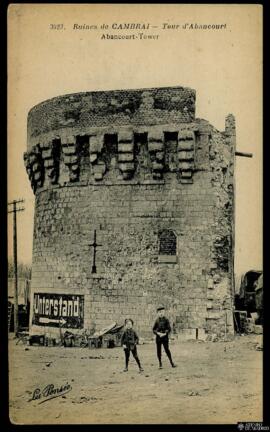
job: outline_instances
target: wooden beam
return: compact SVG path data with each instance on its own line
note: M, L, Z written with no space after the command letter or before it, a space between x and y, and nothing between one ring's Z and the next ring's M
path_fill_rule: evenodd
M253 156L253 154L251 153L247 153L243 152L235 151L235 155L238 156L247 157L252 158Z

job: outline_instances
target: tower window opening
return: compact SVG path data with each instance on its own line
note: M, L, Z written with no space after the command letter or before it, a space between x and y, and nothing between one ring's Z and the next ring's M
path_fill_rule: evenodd
M175 234L172 230L164 230L159 233L159 255L163 255L176 256L177 252L177 238Z

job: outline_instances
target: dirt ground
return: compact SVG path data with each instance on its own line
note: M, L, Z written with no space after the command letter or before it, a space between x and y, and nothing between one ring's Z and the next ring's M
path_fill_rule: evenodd
M257 351L256 346L261 336L253 335L238 336L230 342L171 341L171 350L178 367L174 369L170 367L167 358L163 358L164 367L159 371L157 362L154 342L138 346L138 352L145 372L139 373L136 363L131 358L129 372L123 373L124 359L122 348L102 349L26 346L10 338L9 354L10 382L10 418L13 423L21 424L201 424L236 423L242 421L262 422L262 351ZM31 400L35 388L42 389L50 384L59 387L68 383L72 389L64 395L44 402L45 397L37 400Z

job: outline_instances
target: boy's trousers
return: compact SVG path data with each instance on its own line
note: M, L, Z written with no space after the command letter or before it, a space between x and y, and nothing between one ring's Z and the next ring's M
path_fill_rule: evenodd
M126 367L128 366L130 355L130 351L131 351L133 356L137 363L140 369L140 367L141 367L139 358L138 357L136 344L134 347L130 348L125 348L124 351L125 353Z
M173 363L171 353L169 347L169 340L168 336L161 337L157 336L156 338L157 354L158 359L160 364L161 364L161 360L162 354L161 349L162 351L162 344L168 357L171 364L172 365Z

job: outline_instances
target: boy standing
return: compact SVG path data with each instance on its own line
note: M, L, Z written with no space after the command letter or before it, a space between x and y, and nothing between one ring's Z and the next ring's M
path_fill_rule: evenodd
M162 369L162 363L161 359L162 355L161 350L162 344L163 346L165 351L173 368L176 367L172 359L171 353L169 347L169 333L171 332L171 328L169 320L165 317L164 312L164 306L159 306L157 309L158 316L153 327L153 331L156 336L157 358L158 356L159 364L159 369Z
M130 354L130 350L131 351L134 358L138 365L140 373L141 371L142 373L143 369L140 363L137 352L137 348L136 346L139 340L137 333L133 330L133 320L131 319L126 319L125 322L125 328L124 332L122 336L121 343L124 349L125 357L125 367L124 372L128 372L128 366Z

